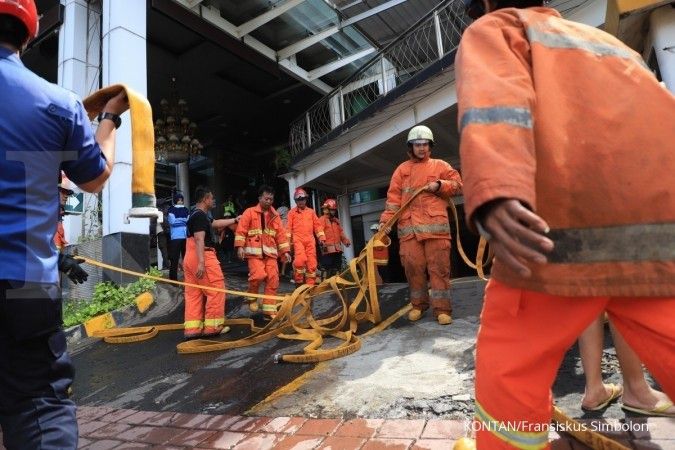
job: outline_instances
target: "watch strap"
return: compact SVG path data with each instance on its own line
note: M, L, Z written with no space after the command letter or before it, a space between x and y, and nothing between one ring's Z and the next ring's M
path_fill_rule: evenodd
M98 121L100 122L107 119L112 121L113 122L116 129L120 127L121 123L121 117L118 115L108 112L104 112L100 114L99 113Z

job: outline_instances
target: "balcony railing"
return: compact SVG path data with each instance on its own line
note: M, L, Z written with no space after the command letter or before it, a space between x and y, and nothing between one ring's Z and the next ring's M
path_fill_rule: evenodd
M462 0L450 0L442 3L423 17L403 34L385 47L356 72L311 107L301 116L292 122L289 139L291 154L294 158L339 126L343 124L380 98L402 85L420 72L456 49L460 41L462 33L472 21L464 12L464 4Z

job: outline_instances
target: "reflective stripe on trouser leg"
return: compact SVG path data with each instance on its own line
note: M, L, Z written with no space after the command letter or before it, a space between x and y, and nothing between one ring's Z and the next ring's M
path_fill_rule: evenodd
M430 302L435 318L440 314L446 314L451 315L450 288L450 239L428 239L423 242L425 259L429 276L430 292Z
M294 238L293 246L294 252L293 258L294 278L295 282L300 284L304 283L304 277L306 269L307 257L305 247L301 241Z
M451 315L452 309L451 304L450 293L450 289L440 290L430 289L429 292L430 304L436 318L440 314L446 314Z
M304 283L305 273L305 269L304 267L296 268L294 266L293 273L294 280L297 284L301 284Z
M202 290L198 288L190 286L184 286L185 307L184 322L184 335L187 337L193 337L201 335L203 330L204 308L204 303ZM188 240L185 260L184 261L184 279L186 283L193 284L200 284L200 280L195 275L197 264L196 247L192 238Z
M400 242L400 254L402 263L410 289L410 301L414 308L424 311L429 308L426 268L426 263L424 255L423 244L415 239L411 239Z
M307 260L306 265L307 271L305 275L305 282L311 285L315 284L316 280L317 261L316 246L314 239L312 238L309 242L305 243L305 251L307 256Z
M279 285L279 276L277 258L264 258L264 264L267 276L267 279L264 293L270 295L276 295ZM277 312L276 300L265 297L263 300L263 313L268 314L273 314Z
M211 290L203 290L206 297L204 328L204 334L218 333L223 329L225 317L225 308L226 296L224 292L219 292ZM225 289L225 282L221 267L215 252L206 252L205 257L205 274L204 279L209 286Z
M492 420L504 424L516 424L506 431L538 432L550 423L552 412L552 401L551 388L564 354L577 338L607 305L609 299L594 297L562 297L512 288L491 278L486 287L485 296L477 342L476 365L476 384L477 420ZM479 427L476 433L478 448L496 450L519 448L534 448L523 446L531 442L513 442L511 434L501 434L485 427ZM483 411L482 416L478 416L479 407ZM565 327L555 326L565 322ZM547 448L546 443L537 448Z

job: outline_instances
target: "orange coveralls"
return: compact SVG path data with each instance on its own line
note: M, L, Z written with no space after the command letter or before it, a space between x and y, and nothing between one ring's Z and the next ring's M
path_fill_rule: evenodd
M671 398L675 398L675 206L675 130L671 119L675 110L675 97L660 85L639 55L615 38L595 28L562 19L557 11L548 8L500 9L474 22L463 34L457 58L458 111L466 213L469 226L474 228L474 215L479 206L498 198L516 198L548 222L555 247L546 264L529 265L534 275L524 279L496 260L486 290L477 344L476 395L477 444L479 449L549 448L547 440L552 404L551 387L565 352L589 324L605 309L612 321Z
M241 217L235 233L235 248L243 247L245 252L249 270L249 292L258 294L260 283L265 283L264 293L270 295L276 295L279 284L279 271L277 263L278 254L290 253L290 246L287 241L286 233L279 215L274 208L270 207L268 211L264 214L260 204L245 210ZM264 298L262 308L264 314L271 315L277 313L276 300Z
M423 311L428 309L430 300L435 318L440 314L451 314L450 287L450 228L447 210L449 197L462 191L462 183L459 173L443 160L426 157L423 161L412 158L398 166L393 175L387 194L385 209L380 218L380 223L386 223L418 188L422 187L433 181L441 181L440 191L434 193L424 192L417 196L409 207L398 220L398 235L400 242L400 254L410 289L410 300L414 308ZM431 288L429 293L427 283L427 272Z
M225 305L226 297L225 293L188 286L185 286L185 312L184 333L185 337L196 337L202 335L214 335L220 333L224 326L225 316ZM194 229L191 223L196 215L200 214L207 215L202 210L194 211L188 220L188 235L186 241L186 251L183 262L184 282L192 284L225 289L225 280L210 234L210 224L207 218L203 218L209 225L207 230L199 229L195 231L205 231L204 264L204 274L201 279L196 276L198 264L197 244L193 235Z
M63 223L62 221L58 221L56 232L54 235L53 239L56 247L59 252L69 244L65 238L65 233Z
M331 270L337 270L338 272L341 265L341 255L343 251L342 245L351 245L351 242L345 234L337 217L333 217L329 215L323 214L319 219L324 231L325 237L324 247L325 249L322 253L322 265L327 264L323 259L334 257L334 260L330 263L336 267L331 267ZM327 267L323 267L324 271Z
M322 215L319 219L324 231L325 238L324 245L326 249L325 254L334 253L343 251L342 244L347 245L351 245L351 242L345 234L338 218L326 215Z
M325 235L320 221L313 209L306 207L302 210L296 206L291 209L288 214L287 225L287 230L288 236L293 245L294 255L293 263L294 271L294 281L298 284L306 283L311 285L315 284L317 263L315 236L323 243L325 240Z

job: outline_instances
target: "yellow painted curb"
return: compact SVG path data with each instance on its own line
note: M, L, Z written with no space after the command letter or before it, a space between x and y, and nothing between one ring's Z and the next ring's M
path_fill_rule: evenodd
M154 296L149 292L145 292L136 297L135 301L139 312L144 313L151 307L154 302Z
M95 317L85 322L84 325L87 335L87 336L91 336L97 331L106 329L116 327L115 321L111 313L108 313Z

